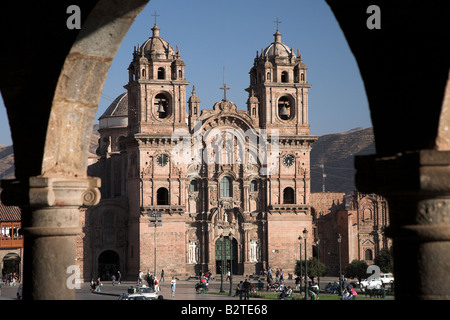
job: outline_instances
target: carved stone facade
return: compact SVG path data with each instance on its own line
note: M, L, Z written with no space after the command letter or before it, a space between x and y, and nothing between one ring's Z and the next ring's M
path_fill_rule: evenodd
M389 225L389 211L386 199L376 194L363 194L356 191L351 195L329 192L311 194L311 204L313 208L314 230L314 256L319 258L327 267L330 274L339 274L339 245L337 239L341 235L341 264L342 270L354 260L365 260L369 265L374 263L374 259L383 248L389 249L392 245L392 240L386 237L385 231Z
M119 96L100 119L98 161L89 167L89 175L102 177L102 202L86 211L87 224L100 226L91 219L97 219L101 227L107 214L127 220L128 229L123 231L127 241L104 244L103 251L111 250L117 253L117 263L128 276L136 275L139 270L154 272L155 229L156 231L157 269L163 268L168 274L191 275L210 270L218 273L222 264L232 265L234 274L252 274L270 266L276 266L292 272L298 257L298 235L305 229L309 230L312 239L312 218L310 212L310 149L317 137L309 135L308 112L308 90L311 86L306 80L306 68L301 56L283 43L279 30L274 35L274 42L257 54L250 72L249 97L246 110L239 110L235 104L226 98L226 84L223 98L210 109L200 109L200 100L194 89L186 102L185 65L178 48L174 49L159 34L159 28L154 24L152 37L134 49L129 69L129 83L125 86L127 92ZM92 263L83 274L90 278L89 272L95 273L95 261L100 262L102 254L94 233L90 244L95 250L91 254ZM153 210L162 211L162 226L150 227L147 213ZM101 209L112 206L115 200L122 207L125 200L128 213L126 217L119 211Z

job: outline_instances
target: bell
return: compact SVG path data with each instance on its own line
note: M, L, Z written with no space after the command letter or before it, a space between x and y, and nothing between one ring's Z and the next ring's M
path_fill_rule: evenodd
M289 116L289 113L285 104L284 104L281 109L280 112L280 116Z
M158 112L160 113L164 113L165 111L165 110L162 103L161 104L161 100L159 103L159 107Z

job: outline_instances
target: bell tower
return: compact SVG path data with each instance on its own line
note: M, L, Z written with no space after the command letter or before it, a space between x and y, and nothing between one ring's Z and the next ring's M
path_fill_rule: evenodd
M249 99L258 100L259 102L258 114L253 117L259 117L259 123L260 127L268 129L272 128L280 130L281 134L304 135L309 135L308 112L308 90L311 86L307 81L307 68L303 61L302 57L297 50L297 54L290 48L281 41L281 34L277 28L274 37L274 41L266 48L261 50L261 54L257 52L254 60L254 64L250 71L250 87L246 89L249 93ZM277 25L280 23L277 19Z
M186 88L189 83L185 79L185 63L180 57L178 47L174 50L167 41L160 37L160 28L155 24L152 30L152 36L141 45L136 46L133 53L133 59L129 66L129 83L124 87L128 90L129 104L129 134L157 134L161 136L170 136L176 128L187 128L186 121Z

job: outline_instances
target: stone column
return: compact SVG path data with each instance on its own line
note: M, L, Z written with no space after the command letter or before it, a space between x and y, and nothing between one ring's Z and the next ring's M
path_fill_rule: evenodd
M24 237L24 299L45 300L56 300L60 299L69 300L75 299L75 289L77 278L76 268L70 267L76 265L76 238L82 232L79 221L80 205L96 205L100 199L100 178L86 178L52 177L37 176L29 179L28 191L16 181L2 181L2 186L5 190L2 200L11 201L17 203L17 199L22 210L22 230ZM17 192L23 196L20 200L12 194Z
M356 181L359 190L366 193L373 192L383 195L389 203L390 217L390 224L386 231L387 236L393 238L395 291L396 299L449 299L450 267L450 260L441 257L447 257L450 253L450 151L426 150L395 155L397 156L382 158L374 156L361 156L355 158L355 166L357 170Z

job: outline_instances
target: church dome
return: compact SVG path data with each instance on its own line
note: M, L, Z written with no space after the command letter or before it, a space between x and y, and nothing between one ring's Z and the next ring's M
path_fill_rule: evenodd
M292 56L292 49L285 45L281 40L281 33L277 30L275 34L274 33L275 41L268 46L264 51L264 55L269 58L279 57L282 58L288 58Z
M159 29L157 25L152 28L153 34L141 47L141 49L145 55L150 55L150 56L154 55L154 57L161 59L168 59L172 57L175 53L174 49L170 45L168 42L159 36Z
M99 119L99 129L114 127L120 127L127 126L128 122L128 96L127 91L118 96L110 105L102 115Z

